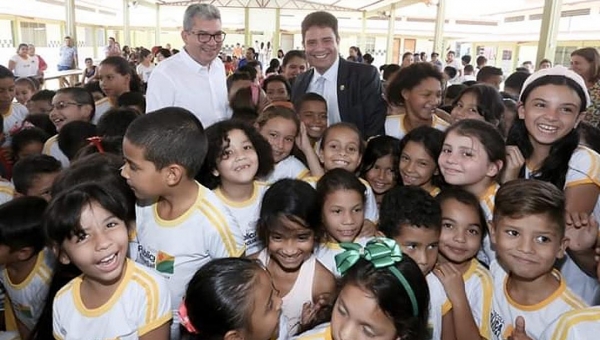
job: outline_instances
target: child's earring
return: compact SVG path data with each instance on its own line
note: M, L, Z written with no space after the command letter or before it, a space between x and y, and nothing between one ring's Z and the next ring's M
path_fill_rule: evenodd
M218 170L215 169L211 172L214 177L219 177L219 173Z

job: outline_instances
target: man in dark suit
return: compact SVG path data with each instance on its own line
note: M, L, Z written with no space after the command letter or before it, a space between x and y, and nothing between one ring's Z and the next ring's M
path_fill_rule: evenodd
M296 101L307 92L313 92L321 94L326 100L328 105L328 121L329 125L339 122L346 122L355 124L365 139L375 135L384 134L384 126L387 108L382 96L381 82L376 68L369 65L347 61L339 57L339 40L337 17L327 12L320 11L311 13L304 18L301 30L307 61L314 68L309 71L299 75L295 81L292 92L292 101Z

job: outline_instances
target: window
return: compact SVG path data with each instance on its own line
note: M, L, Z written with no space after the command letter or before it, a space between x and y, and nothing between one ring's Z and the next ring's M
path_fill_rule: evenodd
M16 42L16 46L21 43L33 44L38 47L45 47L49 44L47 43L46 30L46 24L42 23L26 22L21 22L20 25L22 41Z

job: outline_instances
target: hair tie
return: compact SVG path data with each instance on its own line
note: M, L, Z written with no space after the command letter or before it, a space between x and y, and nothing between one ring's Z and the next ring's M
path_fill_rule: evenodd
M87 138L87 141L90 142L90 145L94 145L97 149L99 153L103 153L105 152L103 147L102 144L102 137L98 136L95 136Z
M399 246L394 240L382 237L369 240L364 248L359 243L341 243L339 244L345 251L335 256L335 260L338 271L343 275L362 258L372 263L375 268L388 268L392 273L400 282L410 299L413 311L413 315L416 317L419 311L416 297L412 288L404 276L393 264L402 261L403 255Z
M199 333L191 323L188 316L187 312L187 308L185 304L185 298L184 298L181 303L178 309L178 315L180 320L180 324L184 326L187 331L192 334L199 334Z

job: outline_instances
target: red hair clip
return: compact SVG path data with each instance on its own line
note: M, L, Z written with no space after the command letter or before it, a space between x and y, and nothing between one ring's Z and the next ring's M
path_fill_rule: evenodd
M95 136L87 138L87 141L90 142L90 145L94 145L97 149L99 153L103 153L105 152L103 147L102 144L102 137L98 136Z
M199 333L191 323L188 316L187 312L187 308L185 304L185 299L183 299L178 309L178 313L180 321L180 324L184 326L189 333L193 334L197 334Z
M34 128L37 127L28 121L24 121L20 124L15 124L11 129L10 127L9 134L11 136L13 136L21 131L25 130L26 129Z

